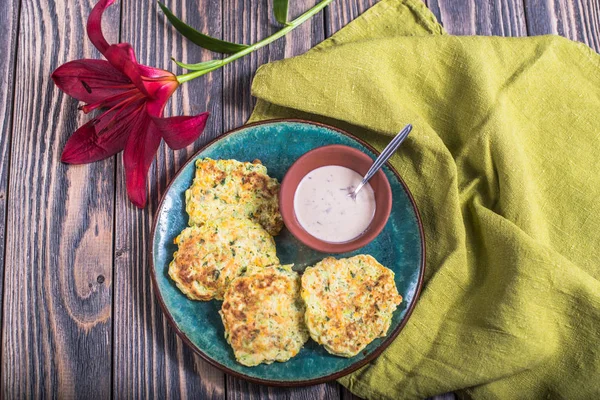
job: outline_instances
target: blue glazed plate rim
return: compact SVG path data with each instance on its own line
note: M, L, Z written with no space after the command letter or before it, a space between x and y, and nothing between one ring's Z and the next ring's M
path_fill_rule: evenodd
M419 267L419 277L414 297L408 307L405 315L401 322L387 338L374 350L366 357L341 370L326 376L308 380L286 381L281 381L252 377L231 369L211 358L195 345L177 325L164 301L156 278L157 272L154 263L154 256L153 252L155 239L155 233L159 218L161 209L173 183L186 167L197 159L207 148L229 136L243 130L257 126L284 123L294 123L307 124L332 130L348 137L364 146L378 156L378 151L365 141L343 130L326 124L300 119L272 119L248 124L239 127L222 134L205 145L184 163L173 177L164 192L155 213L151 233L151 240L149 250L149 255L152 283L155 295L158 300L163 313L171 326L184 343L208 363L230 375L255 383L264 385L285 387L308 386L332 381L351 373L377 358L394 340L405 326L413 311L420 294L422 288L426 259L426 253L424 231L419 211L410 190L395 168L388 163L385 164L393 173L401 184L409 199L417 220L421 244L421 263Z

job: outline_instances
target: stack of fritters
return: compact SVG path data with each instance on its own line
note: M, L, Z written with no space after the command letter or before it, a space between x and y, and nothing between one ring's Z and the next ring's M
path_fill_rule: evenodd
M186 192L186 209L189 215L189 226L174 241L179 246L170 265L169 274L183 293L193 300L210 300L214 298L221 300L230 282L249 266L262 267L275 264L279 264L272 235L278 234L283 225L278 206L279 182L267 175L267 169L259 162L251 163L232 160L215 160L204 158L196 161L196 172L192 185Z
M189 224L174 241L179 246L169 267L169 274L183 293L193 300L224 300L221 313L227 338L239 363L250 366L277 361L285 361L297 354L309 336L304 321L304 306L300 297L300 277L288 266L279 266L273 235L277 235L284 226L278 206L279 182L267 175L267 169L257 161L253 163L244 163L233 160L214 160L206 158L196 161L196 173L192 185L186 192L186 210L189 216Z
M232 347L237 361L246 366L286 361L295 356L310 336L332 354L347 357L356 355L377 337L385 336L390 325L393 312L402 299L396 289L393 272L380 264L371 256L363 255L337 260L330 257L305 270L302 278L288 266L279 265L273 235L277 235L284 226L278 206L279 182L267 175L267 170L260 162L244 163L233 160L214 160L206 158L196 161L196 174L192 185L186 192L186 210L189 215L189 224L175 240L178 248L169 267L169 274L183 293L191 299L207 301L213 299L224 300L220 313L225 329L225 337Z

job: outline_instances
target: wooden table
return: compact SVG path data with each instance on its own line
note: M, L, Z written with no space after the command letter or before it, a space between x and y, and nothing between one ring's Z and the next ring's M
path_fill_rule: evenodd
M278 389L259 386L225 375L193 354L174 333L163 316L153 294L148 269L148 244L152 217L164 189L182 163L209 140L245 122L254 106L249 87L256 68L263 63L299 54L328 37L372 5L373 0L335 0L329 8L284 39L180 89L168 105L167 114L193 114L208 110L212 115L203 137L187 149L173 152L163 145L151 170L150 202L146 210L135 209L126 198L121 155L83 167L60 164L60 153L70 133L87 118L77 111L77 102L61 93L52 83L49 75L57 66L71 59L99 56L84 34L84 25L94 1L1 0L0 5L0 68L3 72L0 93L0 249L2 315L1 390L5 398L40 397L120 398L125 397L174 397L246 399L262 397L304 399L349 399L353 396L335 383L297 389ZM427 0L428 5L450 34L519 36L557 33L600 49L600 5L598 0ZM170 28L151 0L122 0L108 11L103 25L110 42L130 41L142 63L174 70L170 56L192 62L209 59L210 54L182 41ZM167 5L197 28L223 39L251 43L275 30L269 2L261 0L166 0ZM315 1L291 1L291 15L296 15Z

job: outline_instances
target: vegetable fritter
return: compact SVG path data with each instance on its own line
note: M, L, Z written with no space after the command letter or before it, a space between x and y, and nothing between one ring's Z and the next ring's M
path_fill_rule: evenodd
M297 355L309 336L304 320L305 308L300 296L300 276L288 266L271 266L263 268L249 268L244 274L233 281L226 292L220 313L225 329L225 337L232 347L237 361L245 366L255 366L261 363L284 362Z
M307 268L302 277L302 289L301 294L306 306L305 320L312 339L323 345L328 352L345 357L351 357L357 354L376 338L385 336L390 326L393 313L402 300L396 288L393 272L379 263L376 259L368 255L358 255L347 259L326 258L312 267Z
M230 282L250 266L261 267L279 263L276 253L274 240L260 225L247 219L242 219L227 217L208 221L200 227L196 226L185 228L175 240L178 248L169 267L169 275L174 280L181 291L191 299L198 300L222 299L224 293Z
M186 201L186 210L189 216L189 226L200 225L209 220L227 215L242 218L248 218L260 224L268 232L274 236L280 232L283 226L282 218L279 211L278 198L280 186L277 180L267 175L267 168L257 160L253 163L230 160L215 160L208 158L196 160L196 170L195 177L191 186L185 193Z

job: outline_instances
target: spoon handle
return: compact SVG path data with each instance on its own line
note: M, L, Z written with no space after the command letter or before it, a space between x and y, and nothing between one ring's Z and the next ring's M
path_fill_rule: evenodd
M376 159L372 166L367 172L361 182L354 191L354 193L358 193L358 192L373 176L394 153L404 140L405 140L412 129L412 125L408 124L395 136Z

